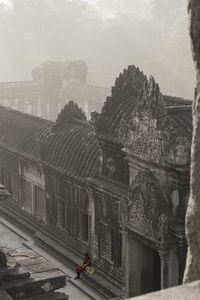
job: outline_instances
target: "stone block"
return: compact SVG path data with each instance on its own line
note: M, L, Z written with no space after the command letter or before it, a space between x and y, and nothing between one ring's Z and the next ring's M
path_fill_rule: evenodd
M195 281L195 282L188 284L182 285L167 289L159 291L160 292L151 293L132 298L129 300L170 300L196 300L200 299L200 281Z
M0 299L3 300L13 300L13 299L4 289L0 288Z

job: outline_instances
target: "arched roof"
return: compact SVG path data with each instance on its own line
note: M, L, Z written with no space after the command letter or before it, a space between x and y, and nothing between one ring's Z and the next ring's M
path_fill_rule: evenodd
M70 177L77 178L85 178L94 176L100 169L100 152L97 140L91 127L88 123L84 122L73 121L73 122L68 123L59 130L55 132L52 136L48 138L48 141L44 147L43 153L42 160L45 165L54 169L61 172Z
M58 171L65 175L78 179L83 179L95 175L99 172L101 164L100 159L100 149L91 124L85 120L77 105L70 102L63 110L58 118L57 123L49 121L27 114L23 113L4 107L0 107L0 147L15 154L25 159L40 162L44 165L50 167L54 172ZM73 110L70 115L70 109Z
M70 177L82 179L94 176L100 171L101 162L100 161L100 150L98 142L95 136L95 133L90 123L85 120L80 112L80 108L72 101L67 104L58 117L53 134L49 137L43 147L42 156L42 160L45 165L63 173Z
M1 147L18 155L37 161L40 159L39 141L50 134L52 128L53 122L48 121L37 117L26 114L4 107L0 107L0 147Z

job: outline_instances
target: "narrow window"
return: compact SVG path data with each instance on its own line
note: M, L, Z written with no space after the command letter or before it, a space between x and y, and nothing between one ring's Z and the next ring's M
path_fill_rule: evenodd
M57 225L63 229L65 229L66 225L66 209L64 201L60 200L57 200Z
M112 252L113 244L113 234L112 230L109 226L103 225L102 226L102 227L100 239L100 256L105 259L111 262L113 261L113 250Z
M34 197L35 209L35 213L36 217L41 218L39 219L44 219L45 215L45 196L44 189L41 187L37 185L35 185L34 188Z
M84 212L81 209L79 212L79 237L82 241L87 242L88 242L88 238L89 236L88 231L89 233L89 227L88 225L89 221L88 214Z

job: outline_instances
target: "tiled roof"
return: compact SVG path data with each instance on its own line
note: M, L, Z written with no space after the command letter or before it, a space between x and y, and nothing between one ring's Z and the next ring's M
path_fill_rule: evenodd
M79 119L82 114L71 113L70 117L66 108L63 110L66 118L58 117L58 124L30 115L26 114L4 107L0 107L0 147L23 157L37 162L41 161L46 165L69 176L77 178L86 178L97 174L100 169L100 152L98 143L91 125L89 122ZM40 151L40 146L42 147L42 151ZM41 160L40 154L42 154L42 158ZM76 110L77 105L74 106Z
M66 122L59 119L58 125L55 126L55 123L36 117L3 107L0 107L0 147L26 158L36 161L40 161L40 144L43 143L43 154L45 149L45 156L42 156L42 162L46 165L62 172L69 176L83 178L95 175L99 171L100 165L100 150L91 125L86 121L70 118Z
M90 123L84 120L83 115L76 111L78 106L71 101L70 103L66 105L59 116L55 126L54 132L47 140L43 147L42 156L42 160L45 165L63 173L70 177L82 179L96 175L99 173L101 164L100 159L100 150L98 142L95 136L95 133ZM70 112L70 110L75 110Z
M183 131L183 133L190 136L191 138L192 134L192 107L188 105L185 105L181 106L172 106L167 108L168 115L171 117L179 129Z
M51 131L53 123L49 121L13 110L8 108L2 107L1 105L0 110L0 147L11 151L16 154L20 155L29 159L38 161L40 157L39 144L39 140L43 139L43 137L48 135Z
M42 157L42 161L45 165L58 171L70 177L82 179L89 177L94 176L100 171L100 152L98 144L93 131L91 127L87 122L83 122L74 120L64 126L59 130L55 132L52 136L48 138L48 142L44 148Z
M187 105L191 105L192 103L193 102L189 99L185 99L180 97L171 96L167 95L163 95L164 98L166 102L167 107L168 106L172 106Z

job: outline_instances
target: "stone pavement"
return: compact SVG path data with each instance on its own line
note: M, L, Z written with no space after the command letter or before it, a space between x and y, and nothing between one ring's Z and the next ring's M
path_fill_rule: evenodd
M69 299L72 300L88 300L92 299L99 300L103 300L102 296L100 296L93 290L80 280L81 281L74 281L74 279L76 272L56 259L38 246L30 236L26 234L22 231L17 228L4 219L0 217L0 245L4 245L6 244L11 248L23 250L27 250L27 248L31 249L55 265L66 274L68 278L68 282L67 286L59 291L65 293L70 296Z
M177 286L153 293L151 293L143 295L129 299L130 300L200 300L200 281L196 281L191 283Z
M4 289L0 288L0 299L5 300L12 300L14 299L10 297Z

